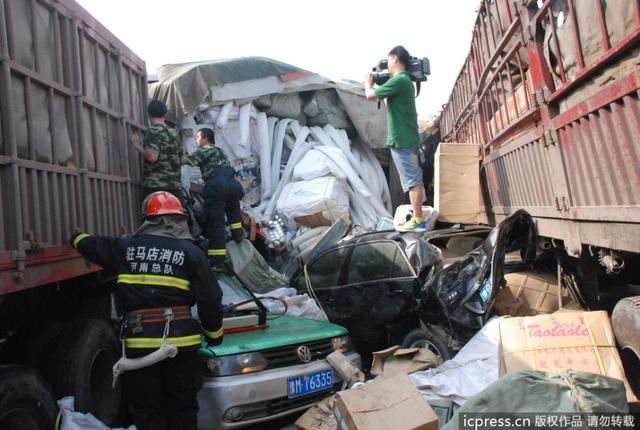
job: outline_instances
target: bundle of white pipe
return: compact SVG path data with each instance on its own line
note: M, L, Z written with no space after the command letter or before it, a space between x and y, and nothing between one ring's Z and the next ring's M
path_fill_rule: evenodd
M322 152L330 158L329 163L336 163L338 168L342 169L346 175L349 183L358 194L365 198L369 205L376 215L383 216L390 216L390 214L377 197L373 196L368 187L350 165L339 159L331 158L331 154L329 151L325 151L321 145L315 148Z
M375 228L381 216L390 217L391 202L388 185L381 167L370 148L361 143L351 147L346 131L336 129L330 125L323 127L303 127L295 120L289 118L279 119L261 113L257 116L260 154L261 184L261 204L250 211L253 218L258 222L263 222L274 217L276 203L283 189L291 180L294 167L307 152L314 147L325 155L333 170L344 172L347 179L350 199L350 210L353 222L369 229ZM281 175L280 174L284 141L287 129L291 129L296 139L290 156ZM345 157L337 157L326 148L333 147L339 149ZM224 118L227 105L221 111L219 121Z
M244 147L245 147L249 144L250 126L251 103L246 103L239 107L239 116L240 136L240 140L239 144Z
M288 124L293 120L289 118L286 118L279 121L276 126L272 148L271 171L271 178L272 184L277 184L279 180L284 138Z
M389 186L381 166L378 160L370 147L366 144L360 141L356 140L352 146L352 148L361 156L362 164L370 166L367 170L369 173L369 180L365 180L366 183L375 186L374 195L378 196L385 205L386 209L390 212L392 211L392 207Z
M302 127L299 135L297 138L292 151L281 178L268 204L267 205L263 215L266 219L270 219L273 215L277 201L284 187L291 179L294 167L303 156L312 148L316 145L316 142L307 142L306 139L309 134L309 127Z
M271 162L271 140L269 137L269 131L268 120L266 114L261 112L257 117L258 136L259 140L260 172L260 176L261 182L260 186L261 202L265 201L271 194L272 187L270 170Z
M226 103L221 109L217 119L216 122L216 127L221 128L225 127L229 119L229 115L233 107L233 101L229 101L231 102Z

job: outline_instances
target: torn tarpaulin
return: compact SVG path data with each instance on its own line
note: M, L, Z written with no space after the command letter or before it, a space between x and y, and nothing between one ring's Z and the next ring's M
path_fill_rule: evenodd
M485 324L490 314L498 290L506 285L503 268L506 253L520 250L524 262L528 263L535 257L536 235L533 220L525 210L518 210L495 227L482 245L469 253L463 258L444 268L434 270L423 288L423 298L427 301L435 299L445 315L450 321L468 328L478 329Z

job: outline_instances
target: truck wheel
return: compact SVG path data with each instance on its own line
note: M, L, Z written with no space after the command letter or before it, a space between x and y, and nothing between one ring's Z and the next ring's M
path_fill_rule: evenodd
M118 412L121 396L121 390L119 382L112 390L112 367L120 356L121 350L117 339L112 329L104 320L85 320L67 324L62 332L53 354L47 375L52 384L53 390L58 398L70 395L75 396L75 411L90 412L108 426L112 422Z
M32 369L21 366L10 365L0 367L0 429L25 430L49 430L54 428L58 409L55 401L41 377Z
M635 296L622 299L616 305L612 313L611 322L617 342L621 350L621 356L626 375L633 390L636 395L640 397L640 336L637 335L640 333L640 296Z
M428 331L418 328L411 331L405 336L401 344L403 348L425 348L430 350L440 357L445 361L453 357L453 350L449 347L448 336L439 327L431 326Z

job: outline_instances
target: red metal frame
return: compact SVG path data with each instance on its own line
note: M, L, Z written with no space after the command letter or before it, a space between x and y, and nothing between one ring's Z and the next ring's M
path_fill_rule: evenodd
M42 28L39 20L34 20L31 29L33 40L44 31L50 32L56 43L51 77L43 74L39 53L43 48L37 43L33 44L33 67L25 67L14 59L16 49L13 14L19 6L17 0L0 0L0 88L3 94L12 94L13 81L23 81L26 116L27 142L18 142L11 97L0 97L0 113L2 117L3 151L0 160L0 295L63 281L100 270L97 266L88 264L75 250L66 243L72 230L78 227L97 234L119 235L132 230L137 223L139 188L135 183L141 176L141 164L138 157L130 158L131 148L127 141L131 130L145 129L146 69L144 62L73 0L23 0L28 7L44 8L50 15L51 24ZM43 88L48 96L49 128L52 136L55 129L53 95L62 97L73 155L72 164L64 166L37 161L33 129L38 126L30 109L33 103L28 91L33 85ZM97 87L97 97L87 93L85 44L104 58L107 89ZM92 142L94 158L102 163L106 173L91 170L88 165L84 142ZM95 148L97 140L96 122L104 126L106 148L103 159ZM89 136L83 129L87 120L91 124ZM55 145L52 145L52 160L56 160ZM18 146L27 148L26 154L18 151Z
M640 68L636 68L590 91L582 91L599 74L616 65L618 60L630 58L630 52L640 46L640 0L633 0L633 27L614 42L608 38L608 21L602 4L599 0L593 17L603 51L597 58L585 54L579 21L584 23L586 2L567 1L564 22L558 23L559 0L546 0L539 6L537 0L530 0L504 14L493 6L495 2L481 0L469 55L455 84L448 103L444 107L440 124L443 141L477 143L472 137L474 129L480 131L484 157L485 205L489 213L506 215L519 207L524 207L540 220L552 218L588 222L611 222L640 223L640 147L636 139L640 131ZM610 231L589 224L561 229L555 224L549 228L570 243L597 243L612 247L611 237L586 238L593 231ZM544 44L547 39L554 59L554 71L546 58ZM566 57L562 47L576 50L570 53L575 62L565 68ZM522 176L525 169L535 181L527 183ZM470 72L475 79L464 81L460 78ZM557 25L563 26L561 45ZM522 84L525 93L514 96ZM509 20L509 27L503 32L506 16Z

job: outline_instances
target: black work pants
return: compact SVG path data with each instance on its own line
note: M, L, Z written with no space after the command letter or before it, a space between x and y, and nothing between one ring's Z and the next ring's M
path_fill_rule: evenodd
M233 178L223 177L215 177L207 180L203 192L206 227L209 243L208 252L209 260L214 264L220 264L224 263L226 256L226 247L225 216L231 230L234 240L241 240L242 236L242 231L240 202L244 193L241 184Z
M196 430L198 409L197 394L203 384L202 369L202 364L197 351L179 351L176 357L166 359L152 366L128 372L124 374L129 405L129 409L133 416L135 424L138 430Z

